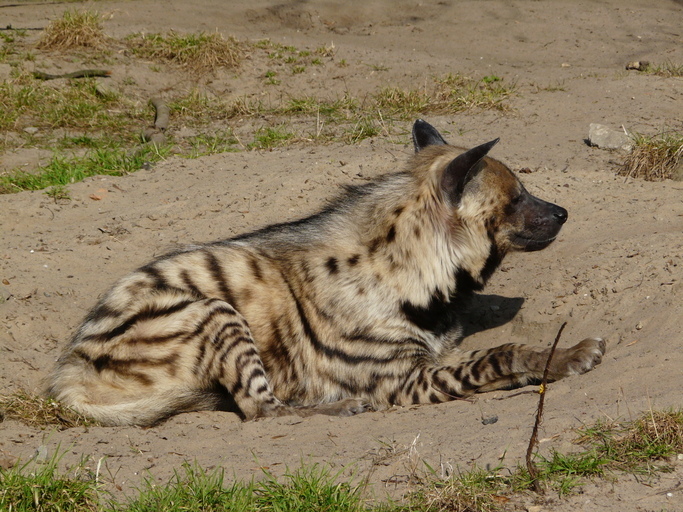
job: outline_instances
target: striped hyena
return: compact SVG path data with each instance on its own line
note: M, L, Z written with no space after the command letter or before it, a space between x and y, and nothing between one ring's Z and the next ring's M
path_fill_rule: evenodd
M549 351L509 343L487 350L463 351L457 347L462 331L459 316L468 297L484 285L508 251L536 251L550 245L567 219L567 210L530 195L514 174L503 164L487 156L497 139L464 152L449 145L431 125L418 119L413 128L415 151L406 170L348 189L321 212L304 219L276 225L229 239L167 254L116 282L88 315L59 360L49 379L49 395L102 423L149 425L178 412L231 407L247 420L262 416L325 414L346 415L397 405L442 402L484 391L524 385L541 377ZM550 369L551 380L588 371L600 362L606 346L600 338L587 338L571 348L557 351Z

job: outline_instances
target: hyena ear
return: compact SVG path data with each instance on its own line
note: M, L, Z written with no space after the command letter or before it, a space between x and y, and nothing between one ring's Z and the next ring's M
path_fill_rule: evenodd
M444 194L452 200L454 204L458 204L460 200L465 186L469 180L473 178L476 173L475 169L480 160L484 158L491 149L501 139L497 138L496 139L471 149L461 154L451 161L445 170L441 179L441 186Z
M432 125L421 119L417 119L414 124L412 131L412 137L416 153L430 145L446 145L447 143L436 129Z

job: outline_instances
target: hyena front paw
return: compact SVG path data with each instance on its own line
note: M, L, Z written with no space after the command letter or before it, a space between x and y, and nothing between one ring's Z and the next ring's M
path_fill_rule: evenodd
M556 379L572 375L582 374L591 370L601 362L606 349L606 342L601 338L587 338L577 344L556 354L556 358L552 365L552 372Z

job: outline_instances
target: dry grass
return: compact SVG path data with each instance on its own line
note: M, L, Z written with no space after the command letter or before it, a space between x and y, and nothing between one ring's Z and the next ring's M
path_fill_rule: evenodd
M648 65L645 70L648 73L667 78L674 77L683 77L683 64L677 64L670 61L664 62L666 63L655 65Z
M504 84L502 78L493 75L484 77L479 80L461 75L449 74L435 79L432 84L426 84L422 89L403 89L396 87L389 87L381 90L373 98L377 109L406 118L410 118L417 113L426 113L446 115L460 112L471 108L490 109L505 111L510 109L505 101L515 92L515 84Z
M683 411L651 411L632 422L624 423L599 423L592 427L582 429L582 436L576 441L582 444L591 444L604 460L607 468L628 471L649 473L653 470L670 470L669 459L679 453L683 453Z
M8 395L0 395L0 419L14 419L31 426L42 427L49 425L56 425L62 428L93 425L94 422L53 400L34 395L24 391L18 391Z
M176 65L190 72L199 73L213 72L220 68L232 69L238 67L243 57L243 53L237 40L231 37L227 39L217 33L210 34L202 33L181 35L171 31L166 36L159 34L137 35L128 39L128 44L137 55L147 58L161 61Z
M642 178L649 181L659 181L674 177L674 173L683 174L680 168L683 164L683 134L674 132L667 132L650 137L637 134L634 139L634 147L632 151L626 158L619 174L629 177Z
M504 495L510 493L510 488L506 479L498 479L494 473L474 468L469 472L455 477L437 485L424 485L420 491L412 496L413 503L421 505L427 511L462 512L496 512L510 499Z
M108 39L103 32L98 12L86 11L66 11L61 18L51 21L45 29L37 45L37 49L50 50L57 50L88 49L101 50L107 46Z

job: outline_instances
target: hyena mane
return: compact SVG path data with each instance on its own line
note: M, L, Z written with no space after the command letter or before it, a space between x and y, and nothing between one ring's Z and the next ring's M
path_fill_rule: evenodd
M565 209L532 196L505 165L486 156L497 140L466 151L451 147L431 125L419 119L412 128L415 152L406 169L348 189L320 212L305 219L270 226L236 237L171 253L144 266L119 281L99 301L76 332L49 377L48 394L104 424L152 424L182 411L229 408L248 420L261 416L325 414L346 415L397 405L444 402L480 391L519 386L541 377L548 351L509 343L487 350L463 351L458 348L463 303L474 291L481 290L507 252L539 250L551 243L568 217ZM584 372L599 363L606 346L601 339L590 338L558 353L551 368L551 379Z

